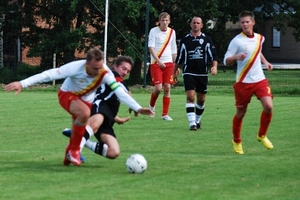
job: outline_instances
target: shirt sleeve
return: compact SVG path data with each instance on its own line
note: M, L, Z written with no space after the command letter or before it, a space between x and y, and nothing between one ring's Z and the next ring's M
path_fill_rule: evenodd
M174 28L173 30L173 34L172 32L173 36L171 42L171 54L176 54L177 52L176 36L176 34Z
M209 47L209 52L211 59L211 61L218 61L218 57L216 49L214 44L211 38L209 36L208 39L208 43L210 44Z
M138 111L141 107L128 93L124 91L124 90L116 80L114 76L109 73L107 73L103 78L103 82L110 86L110 87L112 90L116 95L120 101L135 111L138 112Z
M233 39L230 43L226 52L224 56L223 63L225 66L226 64L226 60L227 58L232 56L236 54L238 50L237 47L236 43L235 45L235 40Z
M77 67L74 67L74 63L76 62L71 62L66 64L61 66L62 67L47 70L35 75L29 77L25 79L20 81L21 84L23 88L28 87L34 85L38 83L42 83L51 81L55 80L64 79L77 73Z
M59 69L50 69L38 74L34 75L25 79L21 81L20 82L23 88L28 87L34 85L38 83L48 82L54 80L62 79L66 78L66 76L62 74L61 74Z
M155 45L155 40L154 29L152 28L149 33L148 40L148 47L153 47L154 49Z

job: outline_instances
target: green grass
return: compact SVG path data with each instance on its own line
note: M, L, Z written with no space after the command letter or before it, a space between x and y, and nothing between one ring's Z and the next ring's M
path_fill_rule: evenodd
M264 69L264 72L269 81L269 83L272 89L273 94L283 96L300 96L300 90L299 86L300 80L300 70L295 69L289 70L274 69L270 71ZM233 92L232 86L235 82L235 76L236 74L232 68L227 67L225 73L220 66L217 75L213 76L209 74L209 88L210 93L215 94L232 94ZM179 86L183 86L183 81L180 76L180 82Z
M189 131L185 111L185 93L172 95L170 114L174 121L168 122L160 120L161 104L161 98L158 99L156 111L157 115L153 120L147 116L132 117L126 125L115 125L115 129L121 149L121 154L117 159L113 160L106 159L84 149L83 153L87 160L81 167L70 166L66 167L62 165L64 149L68 141L61 133L63 129L70 126L70 116L58 105L56 92L25 91L16 96L12 93L6 93L0 91L1 98L0 117L0 199L134 199L176 199L180 200L185 199L250 199L296 199L300 198L299 145L300 141L299 128L299 97L275 97L273 120L269 129L269 137L275 147L271 150L266 150L261 143L257 142L256 135L258 129L261 106L257 100L253 98L244 121L242 133L245 155L238 155L233 152L231 141L231 123L235 110L233 96L208 95L202 122L203 129L195 132ZM136 175L127 173L125 166L126 158L133 153L142 153L148 161L148 168L144 174ZM149 94L140 94L134 93L133 96L144 106L148 106ZM123 104L119 116L128 116L127 109Z

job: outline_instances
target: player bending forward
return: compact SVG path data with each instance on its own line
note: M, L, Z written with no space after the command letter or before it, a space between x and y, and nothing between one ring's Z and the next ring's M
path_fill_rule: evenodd
M129 120L130 120L130 117L121 118L117 116L118 110L119 110L120 102L118 98L107 84L101 84L101 86L97 89L95 99L93 103L91 111L91 115L92 115L88 121L88 123L93 130L93 133L86 130L83 139L82 137L81 151L84 145L95 153L108 158L113 159L117 158L120 153L120 148L113 129L114 122L117 122L119 124L123 124ZM119 56L115 61L113 65L113 72L116 79L125 92L129 92L128 87L124 84L123 80L130 72L133 66L133 62L131 58L127 56ZM67 129L63 131L63 134L69 137L71 136L71 130ZM98 142L95 142L89 139L93 134L94 132Z
M65 156L63 163L65 165L69 165L72 163L77 166L81 166L80 153L80 145L86 129L92 134L93 132L92 128L87 123L91 113L90 109L94 98L96 89L103 83L107 84L118 97L124 103L135 111L142 114L154 114L151 110L142 108L133 98L120 87L111 71L103 62L103 52L96 48L88 50L86 60L80 60L67 63L56 69L50 69L36 75L30 77L19 82L14 82L5 86L6 92L16 90L16 94L20 92L24 88L39 83L53 81L51 80L65 79L58 93L59 104L68 112L72 115L73 122L72 127L73 133L70 139L69 145L66 147Z

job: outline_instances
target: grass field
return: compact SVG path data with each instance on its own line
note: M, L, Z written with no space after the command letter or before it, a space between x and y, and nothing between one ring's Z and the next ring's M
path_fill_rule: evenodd
M231 121L235 111L233 95L208 95L203 120L203 129L195 132L189 131L185 111L185 94L173 94L170 113L173 121L169 122L160 120L161 98L159 98L156 110L158 115L152 119L147 116L132 117L131 121L124 125L115 125L115 129L121 149L121 155L115 160L109 160L92 153L88 149L84 149L83 153L87 160L81 167L70 166L66 167L62 165L64 149L68 141L61 133L63 129L70 126L70 117L60 107L57 101L56 92L25 91L16 96L12 93L0 92L1 99L0 116L0 199L102 199L157 199L162 200L176 199L180 200L192 199L250 199L300 199L299 146L300 142L299 127L299 97L274 97L274 116L269 131L269 137L275 147L271 150L267 150L256 139L261 109L259 102L253 98L244 121L242 134L243 138L244 155L238 155L233 152L231 141ZM127 173L125 166L126 158L133 153L142 153L148 161L148 169L144 174L136 175ZM144 106L148 106L149 94L140 94L134 93L133 96ZM119 116L127 116L127 108L122 105Z

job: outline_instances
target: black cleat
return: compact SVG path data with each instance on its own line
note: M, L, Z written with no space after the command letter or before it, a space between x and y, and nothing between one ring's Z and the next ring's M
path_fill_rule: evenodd
M201 122L197 123L196 122L197 129L201 129Z
M191 125L190 128L191 131L196 131L197 129L197 125Z

